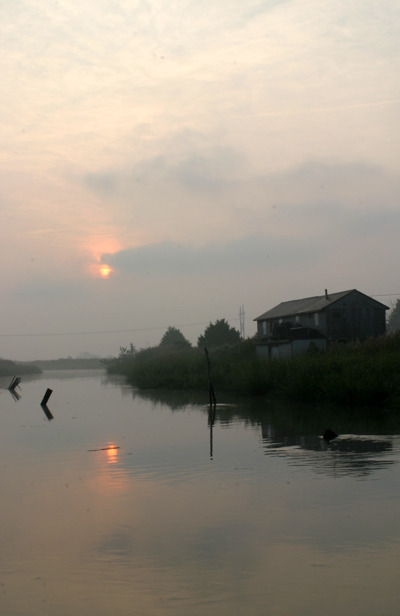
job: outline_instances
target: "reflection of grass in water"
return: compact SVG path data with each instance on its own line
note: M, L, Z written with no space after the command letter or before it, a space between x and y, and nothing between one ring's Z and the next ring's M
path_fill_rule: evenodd
M166 389L132 389L132 396L135 398L143 399L151 401L155 405L167 405L172 410L184 410L190 405L203 406L207 411L208 405L208 393L204 391L172 390Z
M339 434L398 434L400 430L400 416L396 413L377 408L353 407L330 403L309 403L278 400L280 401L267 401L263 417L259 417L261 423L269 423L282 432L293 431L303 434L309 434L322 435L325 429L329 427L334 429Z
M368 341L362 344L333 346L326 352L316 352L290 359L263 360L256 356L255 345L249 341L237 347L221 349L210 352L212 380L215 390L248 395L260 395L273 394L297 401L312 402L332 402L346 407L363 406L386 406L400 408L400 333ZM126 375L130 383L142 389L192 390L208 391L206 360L202 349L181 350L152 348L140 351L125 361L117 361L109 366L110 372L118 372Z
M238 421L250 426L270 425L280 433L321 435L327 427L333 427L338 434L383 434L387 435L400 433L400 414L373 407L369 408L318 402L299 402L292 400L287 400L274 396L244 397L218 391L218 401L215 414L215 424L223 423L228 425ZM208 395L206 391L202 392L159 390L135 390L131 391L134 397L152 401L155 405L159 404L168 406L172 411L184 411L192 405L207 418L208 414Z

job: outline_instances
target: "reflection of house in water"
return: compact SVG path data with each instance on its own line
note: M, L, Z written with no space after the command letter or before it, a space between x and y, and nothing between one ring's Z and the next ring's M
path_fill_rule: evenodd
M309 466L315 471L333 476L353 474L361 476L367 475L374 471L384 468L395 462L387 456L393 451L393 445L391 437L378 435L341 435L328 444L322 437L315 435L303 435L293 432L280 432L271 425L261 425L264 450L267 455L285 456L295 465Z

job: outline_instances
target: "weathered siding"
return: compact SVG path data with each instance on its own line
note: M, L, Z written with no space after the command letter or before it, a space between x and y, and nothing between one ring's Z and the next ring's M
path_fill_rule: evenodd
M349 340L364 339L368 337L382 335L385 333L385 311L376 306L375 302L356 291L355 291L326 309L326 332L328 339L337 340L344 339Z
M326 315L322 312L317 313L309 313L280 318L281 319L274 319L267 321L257 321L257 334L260 339L273 337L275 332L276 327L286 323L290 323L292 327L300 326L311 329L318 330L322 335L326 336Z
M310 345L320 350L326 350L326 343L325 339L318 338L320 339L315 339L295 340L283 343L274 342L270 342L266 344L257 345L256 349L258 357L262 358L271 359L287 358L305 354L309 351Z
M304 354L310 350L310 346L316 348L320 350L326 350L326 341L322 337L318 339L302 340L298 340L292 341L292 356Z
M369 337L374 337L385 334L386 322L385 311L389 308L368 296L354 289L337 293L324 295L281 303L257 318L257 331L259 340L263 343L268 345L268 356L288 356L290 345L290 355L297 354L292 345L295 341L300 347L315 338L322 337L328 342L333 341L339 341L364 340ZM286 350L285 344L289 345Z

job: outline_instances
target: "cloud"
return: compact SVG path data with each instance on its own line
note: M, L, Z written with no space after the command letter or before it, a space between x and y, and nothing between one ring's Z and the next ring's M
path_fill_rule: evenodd
M117 177L110 172L105 173L87 173L85 176L84 181L88 188L92 190L96 193L104 195L111 195L117 191Z
M380 237L383 241L388 240L397 234L400 227L400 209L384 207L373 209L367 209L360 214L357 212L353 212L348 221L347 230L350 237L353 233L355 238L358 236L373 237Z
M198 193L199 192L219 191L232 185L238 165L240 157L236 155L229 148L216 147L212 152L208 152L206 155L194 152L174 166L171 170L172 175L186 188L190 191Z
M252 168L251 162L237 149L215 145L213 141L218 139L218 135L208 135L208 145L192 144L185 150L176 138L159 145L163 153L155 157L140 160L130 166L128 162L125 167L94 170L86 174L80 181L91 190L104 197L133 194L140 186L177 185L196 195L213 191L237 194L238 191L262 191L264 200L284 203L312 200L345 200L349 204L364 204L373 200L387 203L388 197L392 202L400 187L400 182L397 176L379 166L361 162L344 162L331 158L308 159L300 164L278 171L270 172L267 168L261 173ZM168 156L164 151L170 150Z
M108 211L110 200L117 209L119 223L134 222L136 233L163 240L199 243L200 236L223 242L241 236L270 235L272 241L276 234L297 236L303 231L308 235L311 228L315 229L329 219L329 210L337 212L331 221L335 225L340 218L351 220L360 217L373 217L375 212L378 223L383 225L383 211L388 219L396 216L400 181L397 175L385 171L378 166L361 163L341 163L330 160L312 160L278 173L255 174L246 160L232 149L215 148L195 149L178 156L174 151L169 158L164 155L141 161L127 170L101 170L88 174L83 181L88 188L99 196Z
M198 247L191 245L168 241L123 250L113 254L102 254L102 261L123 272L153 275L192 275L201 273L218 274L225 272L239 272L264 269L274 265L278 267L287 263L294 259L308 260L312 258L312 253L307 242L303 240L289 240L257 237L253 236L240 238L226 242L214 242Z
M176 1L172 6L158 0L123 2L100 0L96 3L23 1L0 3L0 32L5 49L0 59L3 86L0 101L2 160L1 193L3 232L2 247L7 263L2 276L7 315L3 319L6 329L18 329L23 321L28 329L60 328L57 318L72 330L90 329L97 314L96 329L107 328L121 305L137 323L164 322L181 310L201 320L226 314L231 306L246 302L256 314L283 299L315 292L315 288L359 286L382 293L396 291L398 245L400 177L398 170L399 95L397 81L399 12L394 2L362 3L279 0ZM106 280L88 280L88 267L102 255L116 271Z
M66 278L65 274L62 278L57 279L53 277L47 271L47 278L43 275L35 277L31 280L18 282L13 292L13 297L23 303L28 303L36 308L39 306L47 308L72 306L75 305L81 305L91 297L95 291L100 285L98 280L83 280L77 277L73 278Z
M377 199L378 195L363 195L371 201L361 207L356 202L347 206L342 200L323 200L299 190L299 196L310 199L293 203L285 203L270 207L267 211L259 210L257 219L257 206L253 203L248 212L256 221L251 234L244 233L234 239L225 237L205 243L168 240L127 248L114 253L102 254L101 261L124 273L157 276L194 276L200 274L219 276L226 274L251 275L260 272L296 271L302 267L314 266L318 262L320 267L335 261L335 255L354 254L354 262L371 259L371 252L376 251L377 263L380 258L379 247L385 245L390 252L396 245L400 218L400 211L390 203L382 206ZM344 182L347 172L337 174L336 179L341 176ZM304 185L304 177L299 183ZM305 185L311 179L306 178ZM258 224L258 233L254 230Z
M198 195L213 192L220 192L230 187L234 182L233 178L243 173L244 159L232 148L215 145L211 143L202 147L193 144L192 148L182 151L181 136L177 136L170 142L163 145L162 150L169 150L168 154L162 154L136 162L131 166L127 165L126 169L112 169L89 172L81 179L84 185L97 194L106 198L126 195L146 186L176 184L189 193Z

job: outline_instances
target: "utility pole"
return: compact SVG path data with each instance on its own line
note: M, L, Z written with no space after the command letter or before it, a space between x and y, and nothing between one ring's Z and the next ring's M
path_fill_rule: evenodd
M245 318L244 305L241 305L239 311L240 331L240 335L243 341L245 338Z

